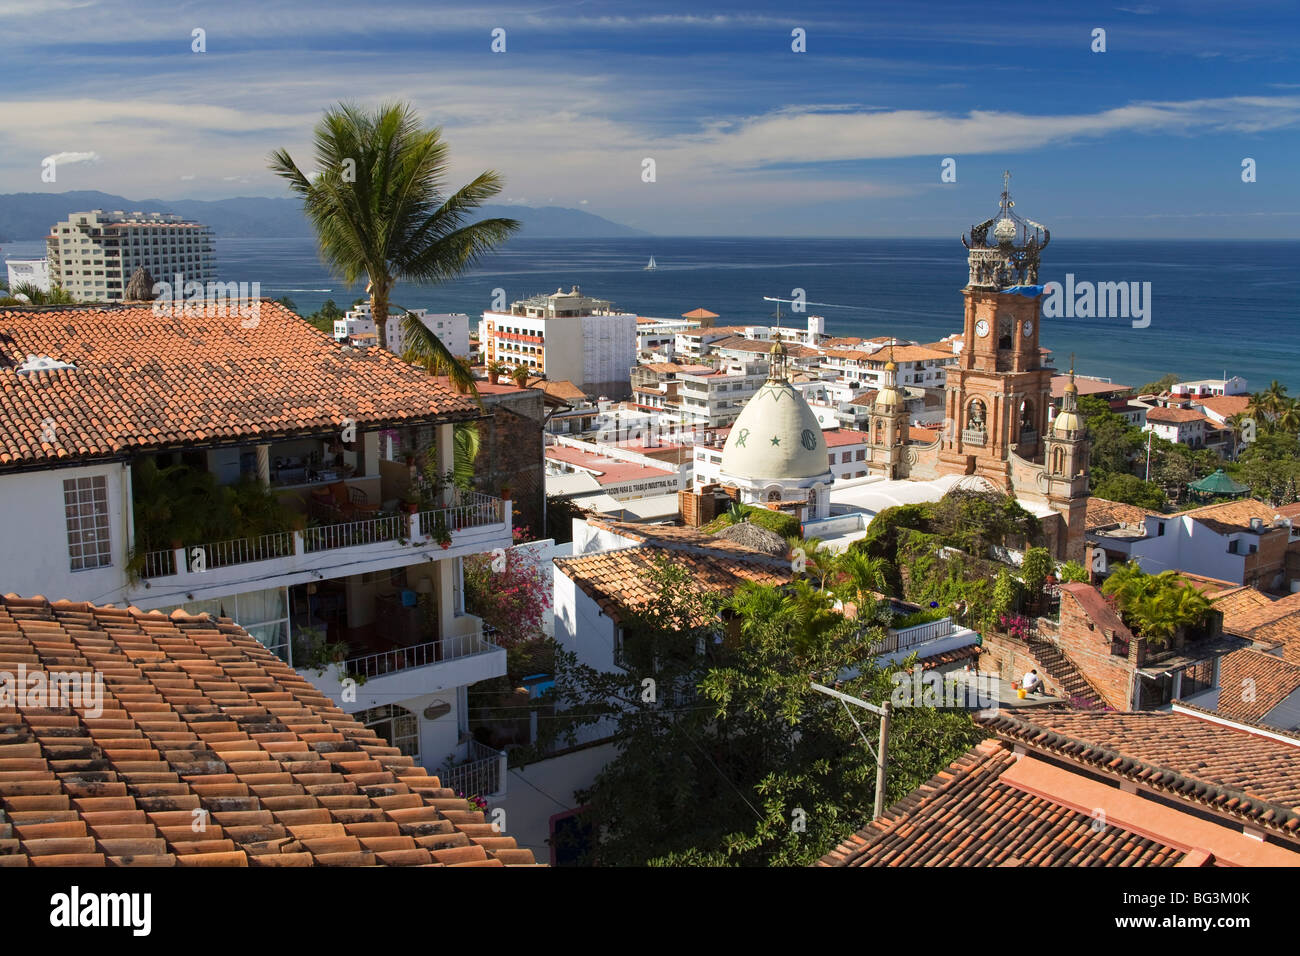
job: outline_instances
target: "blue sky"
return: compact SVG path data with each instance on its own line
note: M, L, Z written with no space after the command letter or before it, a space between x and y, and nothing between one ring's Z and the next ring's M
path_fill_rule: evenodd
M134 198L205 198L285 194L264 160L281 145L309 168L311 128L323 108L340 100L410 99L428 123L444 127L458 180L490 167L506 175L508 202L576 207L664 235L950 236L994 211L1003 168L1011 168L1018 211L1047 223L1058 236L1300 238L1300 6L1280 3L771 3L497 3L220 2L0 0L0 192L100 189ZM55 185L40 182L41 159L62 153ZM1240 165L1247 156L1257 163L1257 182L1243 184ZM956 159L957 182L940 182L941 160ZM506 52L490 51L494 28L506 30ZM806 30L806 53L791 51L793 29ZM190 51L195 28L206 30L206 53ZM642 182L642 160L655 159L656 182ZM1106 53L1091 51L1097 28L1106 30Z

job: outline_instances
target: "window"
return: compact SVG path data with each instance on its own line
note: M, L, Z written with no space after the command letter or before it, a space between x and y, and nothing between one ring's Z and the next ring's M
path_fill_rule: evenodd
M1165 533L1165 523L1161 521L1158 525L1157 536L1163 536Z
M410 756L418 760L420 756L419 719L416 714L398 705L388 704L368 709L357 714L357 718L369 729L373 730L391 745L397 747L403 755Z
M64 480L65 512L69 546L70 570L75 571L92 569L111 565L111 552L107 498L106 477L98 476Z
M865 461L865 449L859 449L856 453L856 461Z

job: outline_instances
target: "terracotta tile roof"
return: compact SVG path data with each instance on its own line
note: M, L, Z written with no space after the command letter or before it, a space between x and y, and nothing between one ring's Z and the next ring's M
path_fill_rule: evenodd
M1244 414L1250 403L1250 395L1237 395L1235 396L1218 396L1196 397L1192 398L1192 404L1202 407L1219 415L1226 419L1236 414Z
M587 519L587 525L605 530L632 541L665 550L691 552L703 557L719 555L742 561L754 561L764 564L773 564L771 556L766 553L733 541L706 533L690 527L661 524L640 524L593 517ZM788 580L788 561L776 562L786 573Z
M1128 525L1139 529L1143 527L1145 516L1158 514L1160 513L1129 504L1117 502L1089 495L1086 504L1086 530L1091 530L1119 525Z
M1300 835L1300 746L1182 713L1149 711L1124 713L1039 710L1034 713L1000 711L976 719L1004 739L1018 741L1028 748L1114 776L1122 777L1188 802L1294 838Z
M695 585L703 591L732 593L746 580L766 585L782 585L792 580L788 561L739 560L722 547L712 554L685 550L668 550L659 546L639 546L578 557L552 559L560 572L569 578L609 616L618 620L622 612L647 603L656 595L651 576L659 559L664 558L690 571ZM723 539L728 546L742 547Z
M587 401L587 396L582 389L569 380L549 380L538 377L534 377L527 380L527 387L540 389L548 396L570 402L582 402Z
M262 300L256 328L244 328L238 314L226 318L154 316L150 305L0 310L0 417L7 425L0 433L0 467L69 460L112 457L131 450L203 445L221 441L271 438L336 429L346 417L363 426L480 418L476 402L383 350L344 348L280 304ZM42 355L73 364L76 368L33 372L17 371L30 355ZM56 439L43 441L47 421Z
M1199 421L1213 425L1215 424L1201 412L1188 409L1164 407L1154 407L1147 410L1146 419L1148 423L1179 424L1195 422Z
M907 439L909 442L921 444L929 444L939 439L941 433L939 430L913 425L909 425Z
M1251 648L1242 648L1226 655L1221 659L1217 711L1231 718L1251 722L1259 721L1300 687L1300 666L1273 655Z
M823 430L823 436L828 447L838 447L859 444L866 444L869 436L864 432L843 428Z
M1224 631L1244 636L1260 625L1276 619L1281 614L1290 613L1284 608L1279 610L1275 607L1276 601L1254 587L1240 586L1223 591L1213 596L1214 608L1222 613Z
M0 710L0 865L153 866L471 865L533 864L535 859L419 766L366 728L229 619L152 612L8 595L0 599L0 671L71 672L103 677L102 709L89 699L74 707L9 707Z
M1182 512L1182 516L1188 517L1220 533L1227 533L1250 530L1251 518L1259 518L1263 523L1266 530L1273 525L1277 513L1275 509L1255 498L1243 498L1212 504Z
M1064 806L999 779L1016 764L1016 758L1003 744L992 738L976 746L821 859L818 866L1173 866L1184 860L1185 852L1118 826L1097 827L1091 814Z
M639 463L591 453L569 446L553 445L545 448L545 456L548 461L560 462L574 467L577 471L591 474L601 486L619 484L634 480L655 480L669 478L676 473L676 469L662 469Z
M917 662L926 670L979 657L982 652L979 645L972 644L958 648L941 652L925 657L918 657Z
M869 390L860 394L848 403L854 406L869 407L874 403L878 394L878 390Z
M741 335L732 335L709 344L711 349L729 349L755 353L769 354L774 342L746 338ZM794 343L786 342L785 347L787 356L794 358L806 358L816 356L821 354L818 350Z

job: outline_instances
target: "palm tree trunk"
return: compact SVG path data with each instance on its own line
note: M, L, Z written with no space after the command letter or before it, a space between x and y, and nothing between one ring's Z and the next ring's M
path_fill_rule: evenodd
M390 298L390 289L387 281L372 279L370 301L372 318L375 323L378 345L382 349L387 349L386 324L389 312Z

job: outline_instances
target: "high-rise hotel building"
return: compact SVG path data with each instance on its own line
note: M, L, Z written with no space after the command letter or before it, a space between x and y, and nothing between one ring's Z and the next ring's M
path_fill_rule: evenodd
M155 280L175 283L175 275L205 283L216 278L212 231L208 226L168 214L93 210L74 214L53 226L47 240L50 281L63 287L77 300L91 302L122 302L126 286L136 269L143 266Z

